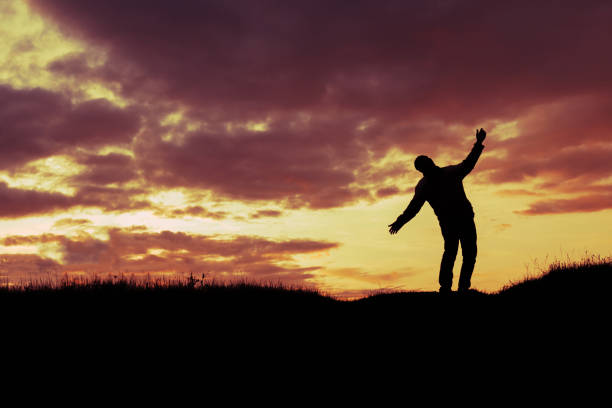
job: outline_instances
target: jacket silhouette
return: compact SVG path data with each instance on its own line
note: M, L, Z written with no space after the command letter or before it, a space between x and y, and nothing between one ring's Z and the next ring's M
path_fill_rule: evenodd
M389 228L390 233L394 234L418 213L426 200L431 205L438 219L444 240L444 252L441 263L439 276L440 292L450 292L453 278L453 268L460 242L462 250L463 260L458 287L460 292L467 291L471 285L471 279L477 255L477 239L473 208L465 193L462 181L471 171L475 166L484 148L483 142L487 133L482 129L476 131L477 141L464 161L456 165L441 167L436 166L432 159L426 156L418 156L415 161L415 168L424 175L415 188L414 196L405 210Z

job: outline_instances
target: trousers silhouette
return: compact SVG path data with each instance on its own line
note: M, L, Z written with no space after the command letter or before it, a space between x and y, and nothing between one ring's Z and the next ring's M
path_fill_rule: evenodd
M442 291L450 291L453 279L453 268L458 251L459 242L461 245L463 259L458 286L459 290L466 290L470 288L471 284L471 279L476 260L477 250L477 236L474 221L472 217L465 217L461 219L449 221L440 221L441 230L444 240L444 251L440 267L439 280L440 287Z

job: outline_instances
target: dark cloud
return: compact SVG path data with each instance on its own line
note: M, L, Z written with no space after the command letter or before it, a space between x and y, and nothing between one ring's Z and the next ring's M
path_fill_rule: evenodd
M61 250L63 257L62 262L67 265L96 264L106 263L108 259L113 259L114 253L108 242L103 241L87 236L82 236L77 239L68 239L60 237L59 241L62 247Z
M490 159L488 165L483 167L492 169L489 179L494 183L517 182L527 180L531 178L540 177L563 188L562 182L566 183L578 180L585 181L595 181L604 179L612 173L612 146L587 145L574 148L569 148L546 155L540 153L527 156L514 156L514 158L500 159ZM489 165L492 161L493 166Z
M229 215L229 213L225 211L212 211L198 205L194 205L183 208L174 209L170 210L163 208L158 208L155 212L155 214L166 217L170 217L177 218L187 216L203 218L208 218L218 220L226 219Z
M76 156L77 162L87 168L72 178L72 182L77 184L94 185L121 184L138 178L138 173L134 161L131 156L123 154L114 153L110 153L105 155L81 154Z
M497 183L531 181L536 183L533 189L507 189L498 191L501 195L544 196L549 197L529 203L529 209L515 212L527 215L537 215L559 213L590 212L612 208L611 193L612 187L607 180L612 173L612 146L604 145L581 145L575 148L567 148L547 156L519 156L517 160L509 160L503 159L491 167L489 178ZM568 198L568 194L578 196Z
M92 207L96 207L101 208L107 211L125 211L151 208L151 203L144 199L139 199L138 196L146 193L146 190L137 188L124 188L89 185L80 188L72 199L75 206Z
M109 211L124 211L151 208L149 201L136 199L137 195L143 193L143 190L92 186L81 188L73 197L59 193L13 188L9 187L5 182L0 182L0 218L12 218L44 214L48 215L58 211L64 211L76 207L97 207Z
M42 192L31 190L26 190L9 187L6 183L0 181L0 218L10 218L47 213L51 213L58 210L64 210L74 205L71 197L58 193Z
M557 213L589 212L612 208L608 195L611 188L609 178L612 173L612 104L609 98L590 96L581 96L559 100L553 103L535 108L517 124L520 136L499 142L494 142L495 149L501 154L496 157L484 157L477 170L483 172L483 181L496 184L513 183L530 183L532 188L513 188L500 190L501 195L514 195L535 196L546 195L549 199L533 201L528 209L516 211L523 214L535 215ZM578 196L567 198L568 194Z
M40 89L17 89L4 85L0 85L0 141L3 147L0 153L1 168L10 169L36 159L47 157L77 147L98 147L111 144L129 143L139 127L139 115L132 109L122 109L113 105L105 99L97 99L75 104L71 103L66 97L60 94Z
M530 204L529 208L525 210L516 211L518 214L529 215L558 214L563 213L590 212L599 211L612 208L612 192L605 194L595 194L583 195L568 199L561 198L536 201Z
M121 184L137 178L137 170L131 156L113 153L105 155L90 154L85 151L109 145L128 145L140 127L140 115L132 108L120 108L103 99L97 99L73 104L65 95L40 89L17 89L0 84L0 141L3 147L0 152L1 168L17 174L31 161L62 153L72 155L77 162L87 167L84 171L66 182L77 189L76 195L71 196L59 193L12 188L5 183L0 183L0 217L17 217L49 213L78 206L91 206L113 211L135 209L147 207L149 203L134 197L145 192L141 189L126 189L106 186L113 183ZM33 167L27 172L38 173L37 169Z
M164 1L133 1L129 4L116 0L86 4L77 0L29 0L34 7L59 22L63 30L107 49L110 54L109 64L130 65L133 73L119 79L127 95L148 91L195 106L228 107L257 111L275 108L304 109L317 105L338 106L358 110L428 114L460 121L480 120L483 99L487 101L486 111L497 117L519 110L529 104L567 92L593 90L608 83L607 77L612 59L607 52L607 22L612 9L605 1L574 2L562 1L552 6L526 1L498 4L482 1L466 2L342 1L281 2L219 1L185 1L175 5ZM596 64L588 60L595 54L600 55Z
M255 219L267 217L280 217L283 213L282 211L276 210L269 210L263 209L265 210L259 210L254 213L250 214L250 218Z
M136 161L152 186L206 188L222 198L279 202L289 208L325 208L346 205L361 199L372 200L394 192L393 183L405 176L400 170L376 176L371 164L394 147L411 154L443 155L458 159L469 147L465 140L475 126L488 128L505 121L518 120L518 137L501 141L491 132L486 154L476 171L487 175L478 181L500 184L539 178L541 186L559 184L564 178L579 179L581 184L594 185L604 179L609 146L612 55L608 50L612 35L609 27L612 5L605 1L543 3L530 1L493 2L319 1L300 2L262 1L184 1L177 4L159 0L84 2L73 0L29 0L32 6L67 32L106 52L106 64L92 66L87 53L66 56L48 65L51 72L83 81L103 81L134 103L157 107L136 147ZM154 118L178 108L187 118L204 125L200 131L188 131L183 125L161 127ZM260 133L226 130L226 124L266 120L270 129ZM161 139L165 131L180 136L180 142ZM577 152L585 147L592 160ZM79 115L97 123L95 115ZM603 145L600 154L594 145Z
M288 129L287 124L279 124L277 129L259 133L238 130L235 134L198 132L190 134L183 143L178 144L153 138L141 141L135 148L137 159L148 181L167 188L181 186L210 189L219 196L242 200L271 200L284 199L286 205L296 207L309 206L313 208L323 208L336 206L367 196L369 192L349 185L356 181L352 169L366 164L367 152L351 142L349 130L339 120L316 125L309 125L304 130Z
M25 281L42 282L46 282L50 283L57 277L57 273L61 270L61 265L53 259L47 258L34 254L0 254L0 278L5 283L8 281L15 283L21 280Z
M64 95L40 89L17 90L0 84L0 139L2 146L0 157L2 168L12 170L33 160L44 158L60 153L74 153L77 148L88 149L109 145L129 143L139 127L140 119L133 109L120 109L102 98L73 105ZM76 160L89 167L73 180L80 186L74 197L58 193L11 188L5 183L0 183L0 217L16 217L49 213L78 206L94 206L112 210L120 210L143 207L145 203L133 201L130 197L131 190L119 190L100 186L110 183L127 181L135 177L134 165L130 166L129 157L116 154L101 156L85 155L81 153Z
M400 193L400 189L394 186L390 187L382 188L377 191L376 194L378 197L382 198L394 195Z
M604 177L611 172L612 145L610 136L612 132L612 102L609 97L578 97L558 101L549 105L537 107L518 123L519 137L493 143L496 149L504 154L502 158L485 157L479 166L480 170L490 170L489 179L493 182L512 182L521 181L529 177L544 176L559 177L564 180L586 176L593 181Z
M541 194L539 193L525 189L504 189L496 192L498 194L502 196L536 196Z
M57 146L48 135L56 118L64 116L70 111L70 103L58 94L39 89L27 90L17 90L5 85L0 85L0 138L3 148L0 152L0 161L5 169L16 165L23 164L31 160L48 156L56 151Z

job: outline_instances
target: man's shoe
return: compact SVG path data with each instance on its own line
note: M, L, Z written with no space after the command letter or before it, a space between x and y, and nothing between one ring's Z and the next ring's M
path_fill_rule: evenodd
M440 294L445 295L450 294L452 292L450 287L440 287L439 292Z

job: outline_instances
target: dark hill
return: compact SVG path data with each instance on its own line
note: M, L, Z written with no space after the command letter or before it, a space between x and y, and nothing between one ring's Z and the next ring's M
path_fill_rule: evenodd
M480 309L480 313L488 313L487 309L504 308L519 308L525 304L544 303L561 307L568 305L575 307L607 300L612 278L612 262L607 259L601 260L590 260L577 263L554 263L545 273L510 285L495 293L486 293L475 291L465 294L440 295L436 292L393 292L371 295L354 301L343 301L323 294L313 289L285 287L278 284L254 284L250 283L218 284L193 280L173 283L153 282L140 283L123 280L113 281L96 280L78 283L59 283L54 286L44 285L28 285L18 288L0 288L0 304L5 310L10 309L17 315L22 313L31 314L54 312L60 313L56 318L62 318L62 312L69 314L87 312L99 314L119 312L143 314L177 312L205 316L209 318L226 314L246 314L264 311L271 315L288 313L292 314L343 313L349 314L382 311L392 314L402 314L416 310L426 314L441 309L468 307Z
M0 342L6 355L24 356L48 367L78 367L78 373L124 375L126 384L138 377L160 372L172 376L182 373L205 372L231 380L247 371L252 378L264 379L263 374L271 369L287 381L310 376L310 382L321 376L335 377L339 369L357 376L377 377L382 372L423 375L418 366L434 372L450 367L463 367L465 376L478 363L483 374L489 359L498 369L523 375L579 364L584 361L604 361L609 354L608 316L610 303L607 291L612 269L610 261L553 268L543 276L529 279L492 294L475 292L465 295L442 296L433 292L400 292L374 295L354 301L341 301L311 290L289 289L276 285L210 285L203 282L190 282L174 285L137 285L127 282L91 282L86 284L0 290L3 338Z
M557 301L564 301L579 300L588 302L608 296L612 282L612 261L606 259L590 258L577 263L563 263L559 262L553 263L545 273L538 277L529 278L517 283L510 285L498 292L497 296L505 298L530 298L553 299Z
M524 280L493 294L475 292L463 295L455 293L446 296L433 292L398 292L374 295L352 301L341 301L312 290L287 288L277 285L255 285L251 284L217 285L191 281L171 285L137 284L124 281L114 282L99 281L77 284L66 284L55 287L27 287L19 289L0 289L0 306L4 312L5 322L39 333L59 332L63 335L81 335L94 332L100 338L114 333L148 335L158 337L181 333L195 339L233 333L233 338L242 338L287 336L291 333L309 337L329 336L335 333L352 333L356 336L368 336L383 333L398 339L419 335L446 332L453 336L457 333L503 333L508 337L520 332L563 331L563 335L597 331L602 325L596 323L609 320L610 298L608 293L612 277L612 262L599 260L566 265L556 264L541 276Z

